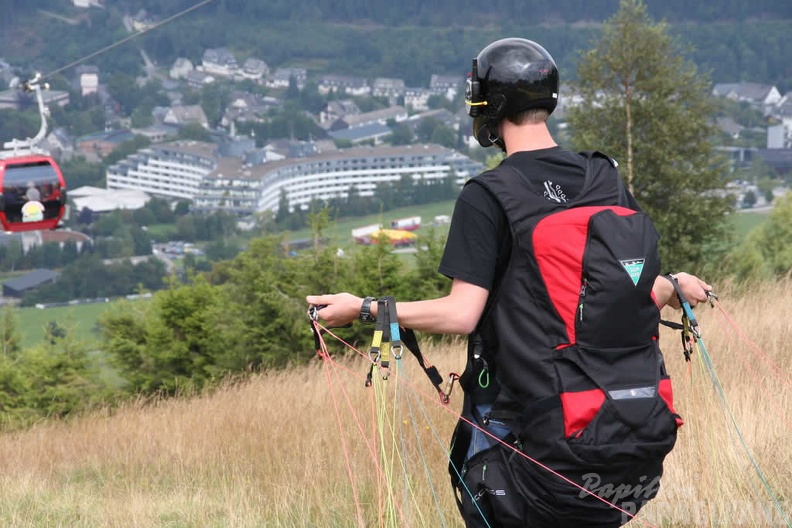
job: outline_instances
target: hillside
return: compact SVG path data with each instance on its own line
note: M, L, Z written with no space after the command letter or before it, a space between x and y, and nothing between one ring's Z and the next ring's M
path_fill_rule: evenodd
M365 526L460 526L446 471L445 451L461 399L455 392L450 407L442 407L412 357L404 357L402 369L377 393L363 385L367 365L359 359L338 360L327 372L319 360L306 367L262 376L198 397L130 404L116 411L94 414L67 423L45 422L25 432L0 435L0 463L4 469L0 485L0 525L22 527L55 526L87 527L214 526L218 527L299 526L349 527L362 515ZM662 338L669 369L675 379L675 408L685 419L676 448L669 458L660 494L630 526L777 526L785 524L746 456L697 353L689 367L682 358L678 335L664 328ZM776 323L792 318L792 283L767 284L744 296L729 292L726 286L717 284L725 312L707 307L697 309L703 335L729 401L729 409L769 486L784 497L792 482L786 445L792 425L792 360L786 352L789 329ZM444 373L462 368L463 343L425 349L426 356ZM341 345L330 340L330 351L340 358ZM663 316L678 321L678 311Z
M464 75L475 52L493 39L508 35L526 36L544 44L569 77L573 76L579 51L590 47L602 21L616 13L617 0L534 2L502 0L487 3L445 0L430 3L414 2L391 3L353 0L330 2L303 0L299 2L246 2L238 0L215 0L129 43L91 60L107 72L131 72L142 67L138 53L140 45L161 65L170 65L179 56L198 62L206 48L226 46L242 57L253 56L265 60L271 67L300 66L315 72L404 78L409 86L425 86L432 73ZM668 20L671 33L680 37L680 45L692 47L691 56L702 71L711 72L714 82L752 81L778 85L782 92L792 88L792 74L788 58L792 43L792 9L788 1L774 0L747 3L710 0L693 4L676 0L667 2L649 2L649 11L657 20ZM61 2L4 0L0 25L0 46L4 58L44 71L57 69L127 37L121 18L145 8L156 20L163 20L199 3L195 0L167 2L148 0L109 0L105 9L80 10Z

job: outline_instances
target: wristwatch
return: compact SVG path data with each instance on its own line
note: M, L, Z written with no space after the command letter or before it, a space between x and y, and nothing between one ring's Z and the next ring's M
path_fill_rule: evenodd
M365 324L371 324L376 321L375 317L371 313L371 302L378 300L374 297L369 297L365 297L362 303L358 319L361 322Z

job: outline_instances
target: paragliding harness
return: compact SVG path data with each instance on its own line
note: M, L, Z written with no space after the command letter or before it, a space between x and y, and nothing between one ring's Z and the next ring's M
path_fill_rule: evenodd
M512 250L506 270L490 297L478 328L469 338L467 366L459 381L465 393L462 417L456 426L450 450L449 472L462 516L471 516L471 500L481 516L498 509L488 520L499 525L519 521L520 508L506 482L492 482L492 460L485 461L474 478L469 478L473 456L502 441L559 470L623 468L648 460L660 463L673 446L682 420L673 410L671 384L657 342L659 311L652 296L653 280L659 275L658 234L647 215L619 205L619 180L614 161L598 152L580 153L587 157L586 182L579 195L565 204L552 203L531 190L518 170L511 178L488 172L467 182L483 185L501 204L512 230ZM496 436L481 446L470 445L477 428Z

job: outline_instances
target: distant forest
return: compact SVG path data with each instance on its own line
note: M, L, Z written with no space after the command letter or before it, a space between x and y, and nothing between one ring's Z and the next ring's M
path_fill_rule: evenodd
M216 0L139 38L91 60L104 71L131 73L142 66L136 48L141 45L160 65L169 65L180 55L199 63L204 49L225 46L244 58L251 56L265 60L271 67L302 66L313 72L331 72L348 75L401 77L411 86L426 86L431 74L465 75L471 58L484 44L504 36L521 36L538 41L549 50L567 77L573 76L579 51L591 48L602 22L618 10L618 0L492 0L485 2L466 0L297 0ZM648 11L656 21L664 20L700 70L709 74L714 82L754 81L776 85L782 92L792 90L792 3L788 0L699 0L649 0ZM52 71L127 37L120 16L144 10L161 20L197 4L200 0L105 0L106 9L76 9L63 0L0 0L0 56L15 63L26 60L32 69Z

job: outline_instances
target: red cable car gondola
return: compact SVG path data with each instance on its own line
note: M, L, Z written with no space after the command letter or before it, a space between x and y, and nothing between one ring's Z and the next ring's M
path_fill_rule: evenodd
M65 213L66 201L66 185L62 174L55 160L36 146L45 137L47 125L46 120L48 112L41 95L40 77L38 73L33 79L23 84L22 88L27 91L35 91L42 122L40 130L36 136L25 141L13 140L3 145L6 150L0 150L0 222L4 230L12 232L38 230L48 230L56 228Z
M0 160L0 221L4 230L14 232L36 230L50 230L56 228L64 214L66 201L65 191L66 187L64 179L58 165L51 157L38 154L33 154Z

